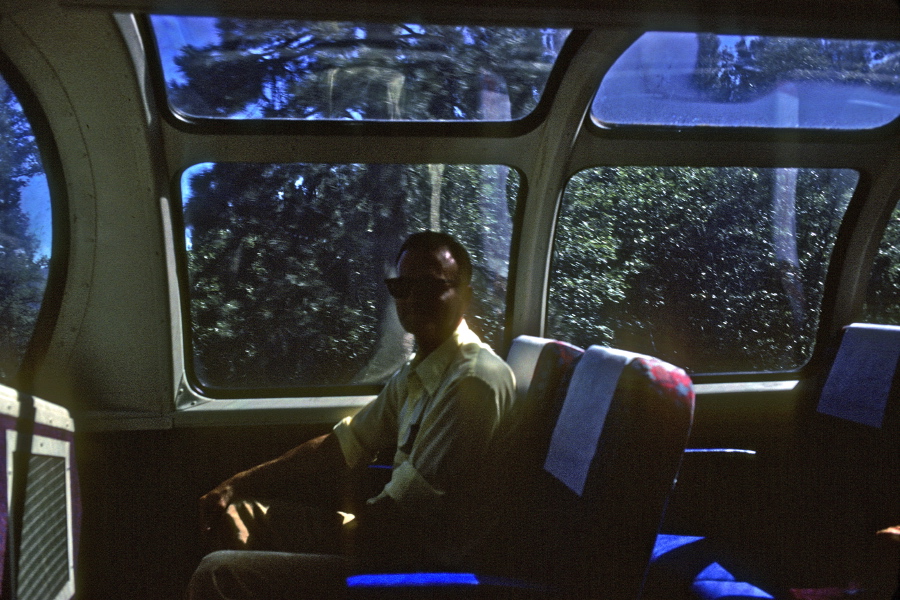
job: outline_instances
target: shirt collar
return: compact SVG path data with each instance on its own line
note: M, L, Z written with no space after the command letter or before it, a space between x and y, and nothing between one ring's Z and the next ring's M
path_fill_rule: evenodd
M463 319L460 324L450 337L435 350L416 365L414 360L414 372L429 395L433 395L437 390L442 382L444 373L457 356L459 347L465 344L481 342L476 334L470 330Z

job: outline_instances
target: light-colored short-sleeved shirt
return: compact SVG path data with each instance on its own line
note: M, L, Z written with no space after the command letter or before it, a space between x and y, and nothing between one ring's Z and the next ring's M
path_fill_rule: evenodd
M474 334L463 321L452 336L424 359L413 358L395 373L378 397L352 417L345 418L334 428L347 464L352 467L371 462L379 451L396 444L391 480L373 501L387 495L400 505L431 505L449 496L464 495L473 471L486 459L485 452L501 418L513 402L515 391L514 377L508 365Z

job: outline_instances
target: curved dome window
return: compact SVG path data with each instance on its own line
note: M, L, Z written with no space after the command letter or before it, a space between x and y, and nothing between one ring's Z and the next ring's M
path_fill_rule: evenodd
M751 36L730 36L700 33L647 32L623 53L604 77L592 105L592 116L596 123L607 126L638 125L687 127L699 126L847 130L870 129L885 125L900 116L900 42Z
M10 383L20 368L27 347L33 334L46 287L51 249L52 228L50 194L31 127L16 97L4 80L0 79L0 382Z
M526 117L538 103L569 30L533 28L265 20L166 16L151 16L170 108L188 119L262 119L303 120L414 121L510 121Z

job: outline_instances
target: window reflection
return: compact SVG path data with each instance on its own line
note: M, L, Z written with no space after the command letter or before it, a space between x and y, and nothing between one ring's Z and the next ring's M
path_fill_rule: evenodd
M442 230L458 238L472 255L474 299L467 321L483 340L500 350L503 340L512 222L519 185L519 172L499 165L312 164L208 163L191 168L182 176L194 373L199 383L209 390L258 389L261 396L276 388L319 386L378 385L407 359L413 343L400 326L383 280L393 275L397 250L409 233L425 229Z
M847 169L632 167L583 170L570 180L564 193L552 261L548 314L549 335L581 345L602 344L657 356L696 373L787 370L803 366L811 356L828 265L840 222L858 181L858 173Z
M839 40L662 32L649 32L640 37L616 62L603 79L593 102L592 115L597 123L609 125L708 126L837 129L869 129L888 124L900 115L900 43L885 41Z
M151 17L170 105L175 111L189 118L339 120L483 121L509 121L523 118L535 108L569 30L550 29L367 23L291 21L160 16Z

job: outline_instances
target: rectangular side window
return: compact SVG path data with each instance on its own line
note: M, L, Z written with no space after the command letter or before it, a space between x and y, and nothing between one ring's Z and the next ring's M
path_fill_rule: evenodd
M548 334L581 345L602 344L654 355L697 373L789 370L803 366L810 357L817 327L826 273L841 218L857 184L859 173L846 169L645 167L601 167L578 172L569 182L564 193L553 254L548 309Z
M221 163L195 165L182 178L185 236L190 300L190 341L195 381L210 395L247 394L274 395L285 389L320 394L339 393L339 386L374 385L383 382L408 356L413 344L400 326L383 280L392 274L398 248L408 234L425 229L446 231L460 240L473 256L475 297L467 322L487 342L499 349L503 341L512 222L519 185L518 171L496 165L300 164Z

